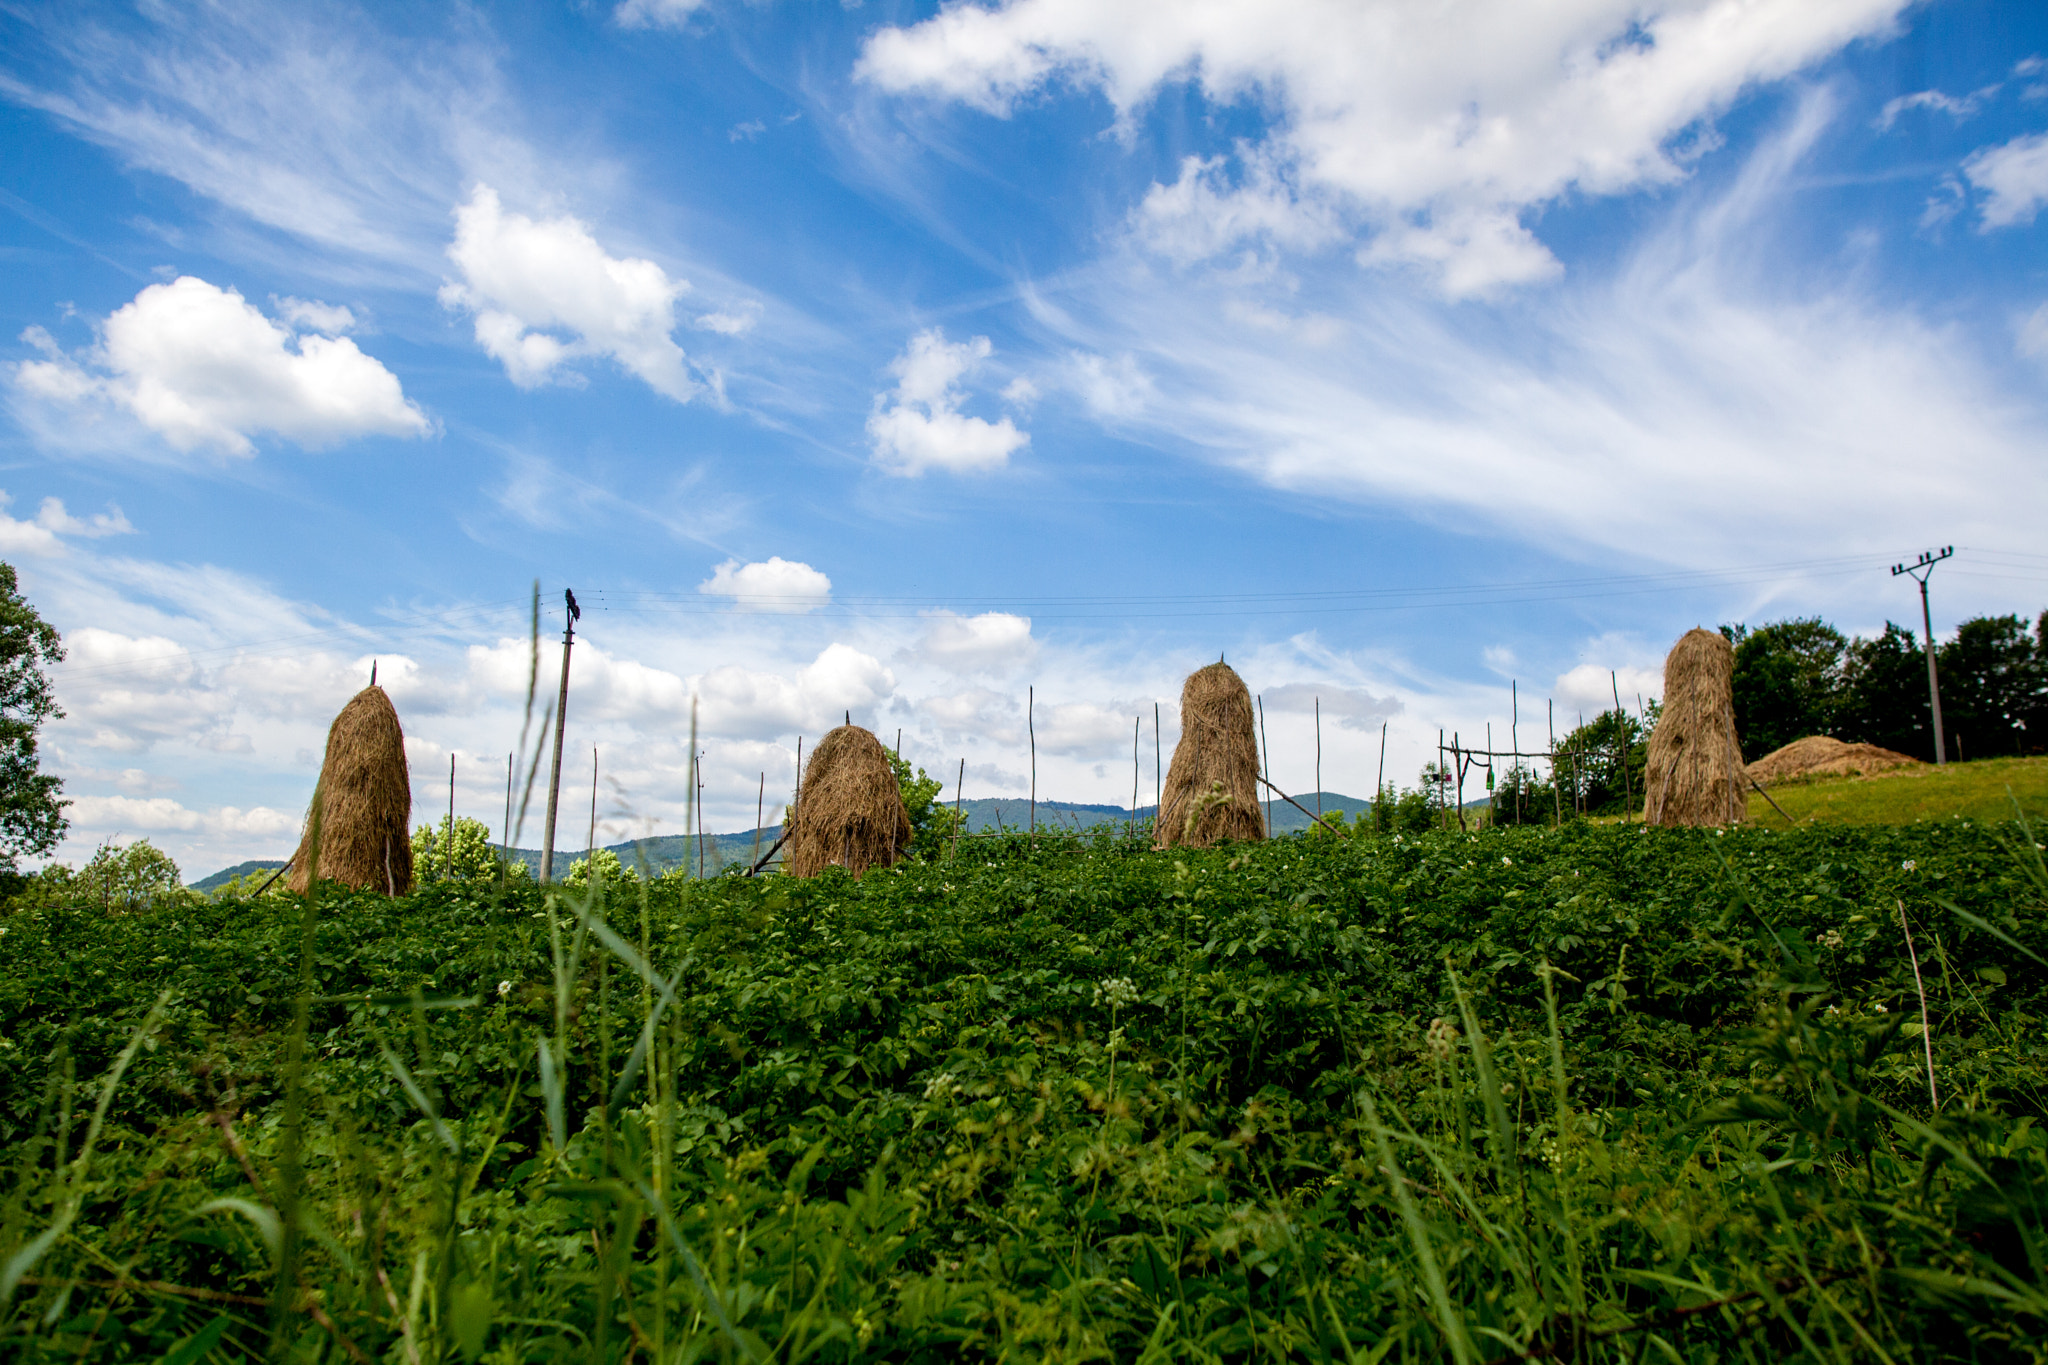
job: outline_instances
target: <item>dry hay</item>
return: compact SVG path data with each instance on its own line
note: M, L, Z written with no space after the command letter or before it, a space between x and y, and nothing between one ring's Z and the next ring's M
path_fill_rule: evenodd
M1244 683L1230 667L1220 662L1195 671L1184 683L1181 701L1182 731L1166 778L1162 804L1155 830L1155 848L1185 845L1205 848L1221 839L1259 840L1267 836L1259 792L1260 769L1252 699Z
M856 875L873 866L892 866L907 850L913 834L887 750L873 734L860 727L845 724L825 734L807 763L790 827L784 872L801 877L814 876L828 866L843 866Z
M319 849L318 879L390 895L408 894L414 885L409 827L411 794L402 727L395 709L384 690L373 684L352 698L332 723L319 780L298 850L294 853L286 885L303 893L309 886L310 850L317 837Z
M1741 822L1747 810L1747 782L1735 728L1732 689L1734 656L1731 644L1720 633L1695 627L1678 639L1665 663L1662 710L1650 738L1646 760L1645 824L1717 826Z
M1764 787L1779 781L1807 776L1832 775L1863 776L1909 766L1924 766L1922 760L1868 743L1848 743L1826 736L1809 736L1794 741L1760 758L1748 766L1748 775Z

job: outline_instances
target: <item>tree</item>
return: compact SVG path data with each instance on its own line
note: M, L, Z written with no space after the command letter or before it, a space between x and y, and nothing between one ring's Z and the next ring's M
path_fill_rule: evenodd
M2027 721L2041 687L2042 657L2024 619L2017 615L1973 618L1960 623L1955 638L1937 648L1944 726L1953 758L1980 758L2025 753L2030 737L2036 747L2043 741L2038 734L2030 736Z
M182 902L190 897L183 887L180 871L174 860L145 840L136 840L123 847L104 843L70 883L71 899L75 905L95 907L108 911L142 911L167 902Z
M585 887L591 884L593 867L597 882L603 886L617 885L625 880L628 875L618 855L610 849L600 848L593 851L589 857L576 859L571 865L562 884L571 887Z
M1914 632L1889 621L1880 637L1854 640L1846 650L1843 672L1843 695L1836 736L1847 741L1868 743L1927 760L1934 758L1924 649Z
M61 778L39 772L38 733L44 722L63 716L44 668L65 658L60 636L18 592L16 570L0 562L0 868L12 871L19 856L44 856L55 849L68 828L60 798Z
M1817 617L1788 619L1752 629L1739 625L1721 627L1735 648L1733 685L1736 726L1745 759L1753 760L1802 737L1833 734L1841 711L1843 662L1848 643L1843 634Z
M890 751L889 758L898 782L905 809L913 830L910 852L912 856L929 859L940 857L950 848L956 824L955 812L940 800L944 783L939 779L929 777L921 767L913 772L909 763L896 753Z
M421 885L451 879L469 883L496 882L500 876L500 863L497 845L492 841L489 828L481 822L464 816L455 820L451 840L448 817L444 816L437 824L422 825L414 831L411 840L416 881ZM529 875L525 862L514 860L505 865L505 875L517 878Z
M1562 788L1561 796L1564 809L1589 815L1622 814L1639 808L1643 797L1649 732L1637 718L1624 711L1608 710L1573 730L1559 743L1555 777ZM1658 714L1654 702L1647 716L1653 728Z

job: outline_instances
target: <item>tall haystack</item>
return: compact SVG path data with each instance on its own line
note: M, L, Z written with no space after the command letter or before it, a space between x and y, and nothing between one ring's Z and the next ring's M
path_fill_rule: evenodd
M1233 669L1221 662L1196 670L1184 683L1181 701L1182 732L1169 768L1155 833L1155 848L1184 844L1203 848L1223 839L1257 840L1267 836L1258 783L1260 770L1253 703L1247 688Z
M351 699L331 725L319 781L298 850L293 856L287 886L304 893L310 882L312 845L317 835L320 879L389 895L406 894L414 887L409 825L411 794L402 727L389 696L374 683Z
M1662 711L1650 740L1646 762L1645 823L1666 825L1719 826L1742 821L1747 809L1747 780L1735 727L1732 688L1734 652L1725 636L1697 627L1681 637L1666 657Z
M857 875L872 866L890 866L906 853L913 834L887 750L871 732L849 724L833 729L818 743L806 766L790 828L783 870L789 875L812 877L828 866L842 866Z

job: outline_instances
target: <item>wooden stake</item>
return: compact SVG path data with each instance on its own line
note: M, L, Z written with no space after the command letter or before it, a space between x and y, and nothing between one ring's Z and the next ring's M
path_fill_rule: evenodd
M1615 702L1614 713L1616 717L1621 767L1624 780L1624 824L1633 810L1632 781L1629 769L1628 752L1629 747L1626 735L1626 714L1618 696L1618 682L1615 670L1610 670L1610 679Z
M445 850L444 864L446 869L446 877L449 881L454 879L453 842L453 831L455 788L456 756L451 751L450 760L449 801L447 827L447 846Z
M1155 702L1155 830L1160 816L1160 811L1163 806L1163 762L1161 752L1160 710L1159 703Z
M963 820L961 807L964 788L964 771L965 763L963 755L960 761L959 773L956 782L956 814L955 831L951 856L956 857Z
M1317 819L1321 820L1323 809L1323 785L1321 779L1321 753L1319 696L1314 699L1315 751L1315 775L1317 790Z
M752 852L750 854L750 862L758 859L760 841L764 816L765 788L765 769L761 773L759 789L757 793L757 820L754 835Z
M1261 753L1261 779L1271 790L1269 752L1266 742L1266 733L1261 696L1255 696ZM1272 803L1270 798L1265 802L1266 812L1266 835L1272 837Z
M1139 776L1139 750L1141 717L1134 717L1133 744L1133 799L1130 816L1127 821L1127 837L1135 833L1135 815L1138 804Z
M1554 801L1554 828L1561 828L1562 817L1561 810L1561 794L1556 761L1556 748L1554 728L1554 700L1546 698L1546 705L1550 755L1549 759Z
M1030 800L1029 833L1035 842L1035 815L1036 771L1035 748L1035 685L1027 688L1027 723L1030 745Z

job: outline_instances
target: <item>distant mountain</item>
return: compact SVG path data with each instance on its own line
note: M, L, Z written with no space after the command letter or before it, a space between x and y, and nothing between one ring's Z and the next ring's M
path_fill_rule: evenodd
M252 872L274 870L284 866L283 860L250 860L217 872L197 882L189 884L189 888L201 892L211 892L233 879Z
M1134 811L1120 806L1040 800L1035 808L1038 828L1080 831L1152 820L1154 808L1149 804ZM645 864L656 876L677 867L695 867L699 861L699 839L686 835L667 835L605 846L629 869ZM707 876L735 864L746 866L770 850L782 833L781 825L761 829L706 835L702 842L702 867ZM980 798L959 803L969 833L1024 832L1032 821L1032 806L1027 798ZM1304 830L1312 823L1311 817L1276 797L1270 804L1269 828L1277 836ZM282 867L282 862L257 860L236 865L191 885L206 892L247 871ZM1351 819L1371 803L1339 793L1320 793L1321 811ZM509 854L538 875L541 856L539 849L515 848ZM587 851L556 849L556 876L560 876ZM1318 811L1318 793L1295 794L1293 800L1310 812Z

